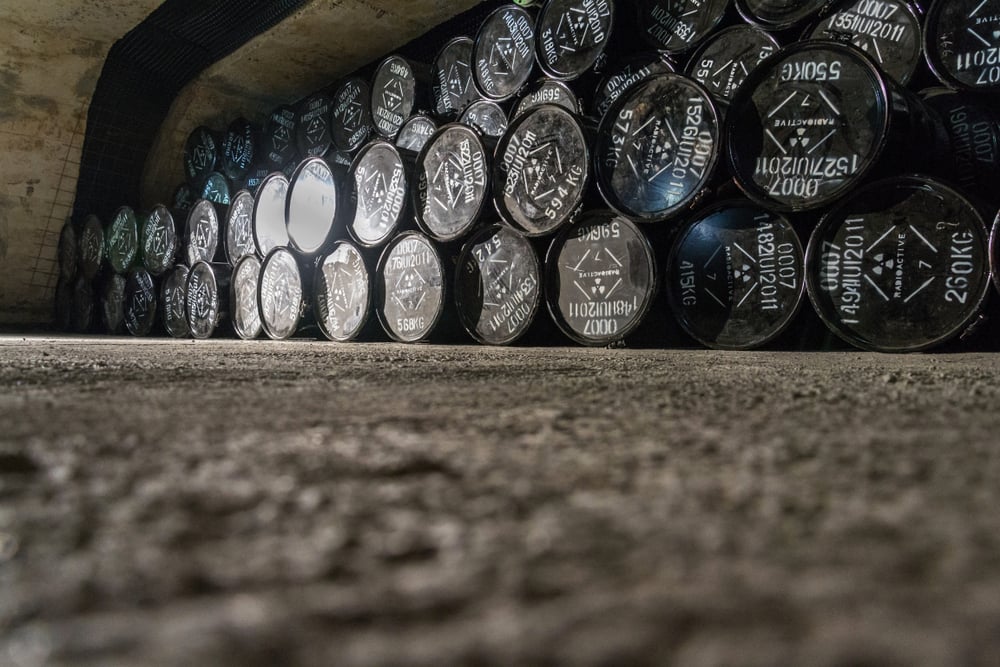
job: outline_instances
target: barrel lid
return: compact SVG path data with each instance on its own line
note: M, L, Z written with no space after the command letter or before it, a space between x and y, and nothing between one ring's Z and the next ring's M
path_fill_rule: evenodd
M856 347L889 352L907 352L928 349L961 334L979 313L991 284L985 223L976 208L954 189L925 176L904 176L871 183L853 193L823 217L810 238L806 259L808 294L817 312L833 332Z
M640 0L636 4L636 10L641 31L641 36L649 46L656 50L670 54L679 54L690 50L695 47L715 29L729 8L730 0Z
M298 153L304 158L326 155L332 144L332 136L330 123L332 102L328 96L321 94L316 94L306 99L300 106L298 120L296 126L296 138Z
M994 106L982 96L943 87L924 89L920 93L921 99L937 112L942 120L951 144L950 154L954 167L949 173L949 179L964 192L977 194L995 201L999 196L996 186L1000 179L1000 119Z
M770 31L778 31L792 28L801 24L817 14L830 4L832 0L735 0L736 7L741 16L749 23Z
M73 282L72 290L72 304L71 327L75 332L85 332L90 330L93 324L94 308L95 303L93 286L91 280L82 275Z
M225 175L219 172L212 172L206 178L201 191L201 198L208 201L221 206L227 206L230 204L231 188L229 181Z
M334 95L332 115L332 129L334 145L338 150L353 153L368 141L375 130L372 115L372 90L368 83L359 77L350 77L339 85Z
M490 100L478 100L471 103L465 110L460 119L461 123L472 128L485 137L498 138L504 135L508 128L508 118L506 113L500 105Z
M405 121L413 112L416 100L416 92L417 82L412 68L406 59L398 55L390 55L379 64L373 80L371 92L371 110L377 132L385 138L394 139Z
M193 188L187 183L181 183L176 188L173 195L171 208L176 211L186 214L196 199Z
M465 245L458 259L455 281L455 298L461 322L466 331L481 344L504 345L513 343L524 335L534 321L541 303L541 265L533 246L522 234L504 225L496 224L476 231Z
M420 152L427 141L438 129L438 124L431 118L423 114L415 114L408 119L401 129L396 140L396 145L399 149L409 151L415 154Z
M261 150L264 168L271 170L277 170L295 159L297 149L296 142L296 132L298 116L294 108L289 105L280 105L272 111L265 126L262 141Z
M857 49L843 44L816 40L798 43L780 50L754 70L735 95L727 119L727 158L736 181L750 198L769 209L788 212L810 210L825 206L843 196L871 171L887 143L890 112L887 81L874 62Z
M535 83L519 102L514 114L515 118L532 108L545 104L556 104L577 115L581 114L580 101L569 87L563 82L548 78L542 78Z
M259 281L261 262L254 254L248 254L238 260L234 269L230 286L230 301L232 313L233 328L240 339L251 340L260 336L262 327L258 301Z
M437 114L444 117L454 117L473 101L479 99L480 94L474 83L472 64L474 41L466 36L460 36L448 41L437 55L434 62L435 78L434 90L435 104Z
M180 244L174 219L167 207L156 204L146 217L141 229L141 245L143 264L152 276L160 276L172 268L175 262Z
M210 129L204 126L199 126L192 131L185 144L184 157L185 175L190 183L197 183L210 173L215 170L218 164L220 155L220 148L215 133Z
M393 240L385 249L380 259L376 281L376 299L379 317L385 331L397 342L413 343L425 340L432 333L443 313L445 301L445 273L441 258L430 239L417 232L404 232Z
M694 338L709 348L743 350L764 346L785 331L797 313L804 298L804 251L793 226L786 218L747 201L734 200L718 203L694 215L692 221L684 226L674 241L667 264L666 289L671 308L683 328Z
M260 134L259 129L244 117L239 117L231 122L227 130L223 143L221 171L226 177L235 182L242 182L253 164L257 154Z
M127 206L122 206L115 213L106 233L106 250L110 266L115 273L125 273L134 263L139 250L138 229L138 224L136 216L132 208Z
M124 300L126 281L126 277L118 272L107 276L103 283L101 298L101 310L102 322L106 332L110 334L121 334L124 321Z
M227 218L225 240L225 248L227 260L230 265L235 267L243 257L256 254L256 248L253 235L253 218L254 198L252 194L246 190L241 190L233 198L227 213Z
M210 262L214 257L217 251L219 230L219 223L215 207L212 202L205 199L199 199L192 207L188 214L185 230L185 252L188 265L192 267L196 262Z
M190 336L190 330L187 319L187 280L189 273L189 268L183 264L178 264L165 277L161 286L160 303L160 308L165 329L169 335L175 338L184 338Z
M348 228L351 235L362 246L370 248L380 246L393 235L401 223L405 208L408 185L403 163L400 154L392 144L380 140L369 143L356 157L349 171L348 183L352 189L351 194L355 207L354 217Z
M531 109L517 119L497 147L494 169L494 203L504 220L529 236L546 235L571 220L579 210L588 185L590 157L587 138L577 117L562 107L554 105L542 105Z
M353 341L359 334L368 320L370 312L370 290L371 279L365 262L359 250L349 242L341 241L336 244L331 252L319 264L314 283L314 299L318 326L328 339L339 342Z
M411 187L417 222L433 239L445 242L455 240L464 235L479 220L488 200L489 184L487 155L478 134L466 126L452 123L441 127L427 143L417 159L416 174L416 187Z
M481 25L476 37L473 52L473 68L475 84L481 93L488 98L501 101L514 97L529 80L535 64L535 22L527 10L508 3L492 12Z
M293 253L286 247L275 247L265 258L261 267L258 288L258 303L262 327L268 337L275 340L289 339L297 330L304 308L304 296L301 269Z
M639 83L653 76L674 71L674 65L664 54L654 52L636 54L619 61L613 65L610 72L598 85L593 98L592 113L598 119L603 118L609 108L623 93Z
M79 238L76 229L68 219L61 228L57 248L57 256L60 275L67 283L76 277L80 260Z
M706 187L714 172L720 150L720 132L718 114L707 91L695 82L681 75L668 73L655 76L640 83L616 100L603 119L595 149L595 176L601 195L614 210L639 222L662 221L673 217L689 205Z
M594 65L604 52L609 42L614 22L614 4L612 0L548 0L542 8L537 21L536 54L540 67L552 78L563 80L572 80L581 76Z
M629 220L610 211L592 211L584 215L577 223L563 231L550 246L546 259L545 294L550 313L562 331L573 340L583 345L602 346L622 340L640 325L648 312L656 292L656 272L653 252L644 234Z
M209 263L204 261L198 261L193 264L187 277L186 298L186 309L188 326L192 336L197 339L205 339L210 338L219 324L220 314L220 301L219 288L214 271Z
M995 0L935 0L928 10L925 20L924 43L928 64L933 73L945 84L956 88L991 93L996 93L1000 88L1000 60L997 55L1000 48L1000 3Z
M286 219L286 202L289 185L287 177L282 172L275 172L263 180L257 191L252 216L253 234L257 251L260 256L264 256L276 247L288 245L289 240Z
M80 264L80 272L85 279L91 280L98 274L105 257L105 242L103 226L98 217L94 215L88 215L84 221L79 240Z
M754 68L779 49L778 42L767 32L749 25L736 25L717 32L705 40L689 61L686 73L705 87L719 106L727 106L738 88Z
M130 271L126 283L124 297L124 321L128 332L134 336L145 336L150 333L155 323L157 310L157 296L155 283L149 272L141 268Z
M308 158L301 163L290 181L288 189L286 214L289 245L304 255L313 255L320 251L328 241L333 230L338 208L338 187L330 166L322 158Z
M915 9L906 0L842 0L813 25L808 34L811 39L831 39L842 42L847 41L866 52L889 77L904 85L909 82L923 58L921 21Z

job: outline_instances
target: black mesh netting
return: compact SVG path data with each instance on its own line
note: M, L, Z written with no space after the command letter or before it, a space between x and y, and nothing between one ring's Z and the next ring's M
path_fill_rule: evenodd
M120 204L138 204L144 163L158 131L174 99L184 86L205 69L259 34L269 29L310 0L168 0L111 48L91 102L73 216L79 220L92 212L106 220ZM438 49L453 36L461 34L473 35L487 13L503 3L498 0L489 0L430 31L397 51L417 61L431 62ZM234 108L234 117L242 111Z

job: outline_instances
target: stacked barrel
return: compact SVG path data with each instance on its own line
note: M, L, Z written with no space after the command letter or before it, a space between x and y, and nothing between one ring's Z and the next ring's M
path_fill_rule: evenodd
M321 337L340 342L389 338L401 342L472 340L497 346L524 340L603 346L629 340L645 326L663 347L690 340L719 349L751 349L808 334L803 322L814 312L830 331L856 347L887 351L923 350L957 338L982 316L991 289L991 233L999 200L1000 0L809 0L549 0L534 7L500 3L470 35L451 35L428 63L398 53L303 100L273 110L260 128L241 116L220 133L200 126L191 133L182 156L186 179L169 202L140 215L124 206L104 225L93 216L63 232L57 320L65 329L182 337Z

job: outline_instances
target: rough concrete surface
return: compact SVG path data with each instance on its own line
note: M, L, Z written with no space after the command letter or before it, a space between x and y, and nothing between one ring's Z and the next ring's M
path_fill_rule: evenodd
M451 347L54 339L7 337L0 340L0 660L5 665L713 665L997 665L1000 658L1000 354L886 356L852 352L820 354Z

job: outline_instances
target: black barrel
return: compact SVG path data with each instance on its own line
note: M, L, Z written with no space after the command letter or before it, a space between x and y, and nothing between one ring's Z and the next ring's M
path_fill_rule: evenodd
M436 241L446 242L457 240L466 234L484 216L489 200L489 159L482 141L476 132L462 124L448 124L439 129L427 143L418 158L415 173L415 187L410 187L417 224Z
M197 198L195 195L195 190L187 183L181 183L175 190L171 202L171 209L177 213L185 215Z
M533 85L519 102L513 115L516 118L530 109L545 104L553 104L561 106L577 116L582 113L580 101L572 90L563 82L547 78L542 78Z
M824 39L848 42L864 51L877 62L882 71L904 86L910 81L923 59L921 18L912 4L903 0L841 0L818 20L807 33L811 39Z
M198 262L212 262L217 255L219 242L219 222L217 210L213 203L204 199L200 199L192 207L188 214L185 228L182 252L187 264L191 267Z
M345 153L352 154L362 147L376 132L372 114L372 92L369 83L360 77L350 77L341 83L334 94L331 118L333 142L336 149Z
M190 330L187 319L187 280L189 273L189 268L183 264L179 264L163 278L161 285L159 300L160 318L168 335L175 338L185 338L190 336Z
M507 4L494 11L485 19L476 35L473 52L474 81L479 91L489 99L503 101L517 96L531 78L535 63L535 20L528 11L513 4Z
M308 158L300 164L289 183L285 215L290 246L303 256L314 256L324 250L332 240L339 207L339 186L329 165L321 158Z
M493 193L496 209L505 221L528 236L541 236L551 233L574 218L581 210L589 181L590 139L580 119L562 107L554 105L543 105L531 109L517 119L497 147L493 178Z
M673 72L675 68L673 63L665 55L654 52L634 54L618 60L609 68L609 72L596 87L590 106L591 114L598 120L603 118L612 104L626 91L641 82L656 75Z
M508 117L502 106L491 100L477 100L469 105L462 114L459 122L474 129L484 137L492 139L498 139L505 134L508 128Z
M72 331L73 314L73 280L69 280L60 275L57 280L53 302L52 320L51 324L54 330L64 332Z
M446 309L448 274L445 262L432 241L421 233L412 231L400 234L385 248L379 261L374 288L376 309L380 321L385 331L393 340L404 343L414 343L429 340L441 322Z
M545 260L545 297L550 313L561 330L574 341L587 346L604 346L621 341L641 325L654 299L657 289L656 266L652 248L642 231L628 219L609 211L592 211L587 213L574 225L566 229L552 242Z
M737 92L727 117L727 158L736 181L750 198L769 209L786 212L811 210L831 204L848 193L870 175L930 166L947 158L947 137L939 118L929 112L920 100L887 77L862 51L843 44L818 40L803 42L786 47L760 65Z
M534 248L526 237L505 225L491 225L474 233L463 248L458 260L455 275L455 298L459 319L465 330L479 343L491 345L509 345L521 338L533 324L538 313L541 301L541 264Z
M371 88L371 111L376 131L382 136L391 140L395 139L404 122L416 111L430 108L430 87L432 82L430 71L427 65L413 62L395 53L383 60L376 69Z
M124 294L124 320L127 331L134 336L146 336L151 333L156 322L157 312L157 290L153 278L148 271L142 268L138 268L130 271L126 282Z
M88 332L93 329L94 322L95 297L92 280L82 275L74 281L72 288L72 308L71 327L73 331L81 333Z
M138 220L132 208L127 206L122 206L115 213L105 232L105 245L108 261L111 268L115 273L124 274L139 260Z
M636 17L642 39L653 49L671 55L681 54L694 48L703 40L719 25L730 6L732 0L636 0L635 7Z
M262 330L261 319L258 302L259 281L261 265L261 261L252 253L241 258L234 267L230 285L230 301L232 313L232 325L237 336L245 340L251 340L259 337Z
M727 108L735 92L754 68L777 51L779 46L775 38L763 30L749 25L736 25L720 31L709 37L691 57L685 73L700 83L707 89L720 109Z
M712 182L720 151L720 131L718 114L708 92L698 83L679 74L661 74L643 81L616 100L603 119L595 149L595 179L602 196L611 208L639 222L663 221L678 215L696 203Z
M162 205L156 205L144 218L140 232L140 246L143 266L154 277L159 277L173 268L179 254L181 244L174 218L168 209Z
M299 107L299 113L296 128L296 143L299 155L303 158L314 157L321 157L329 151L332 145L331 112L333 105L332 101L328 96L321 94L315 94L303 101Z
M103 225L96 215L88 215L85 219L80 233L79 246L79 272L88 281L93 280L98 274L105 260L105 239Z
M891 352L913 352L937 346L961 334L979 314L990 285L990 274L986 223L977 208L956 191L938 181L922 176L903 176L869 184L845 199L824 217L811 236L806 256L808 294L817 312L831 330L848 343L864 349Z
M320 330L325 337L336 342L347 342L355 340L364 332L371 318L371 276L369 267L360 250L348 241L340 241L334 245L332 251L318 262L314 279L313 300L316 320Z
M232 187L228 178L222 172L213 172L207 175L200 191L200 198L211 202L217 206L217 213L221 214L230 203L232 192Z
M272 171L278 171L290 162L295 162L297 158L297 151L296 132L298 116L294 108L288 105L281 105L273 110L268 118L261 140L260 150L262 167Z
M186 290L186 314L191 336L197 339L206 339L212 337L220 328L229 324L230 310L230 285L233 268L227 264L200 261L193 264L188 275Z
M68 286L78 273L80 261L79 235L76 228L68 219L61 228L57 247L57 258L60 277L65 280Z
M348 220L347 229L352 239L365 248L380 247L392 237L404 222L408 211L408 193L412 164L407 165L398 149L387 141L378 140L370 143L359 152L349 171L347 179L346 216Z
M697 213L680 231L673 244L665 271L665 287L670 307L683 329L696 340L713 349L744 350L762 347L781 335L796 316L805 295L804 251L792 224L783 216L768 211L748 201L733 200L717 203Z
M735 4L739 13L747 22L769 31L778 31L790 29L797 27L817 16L823 9L832 4L832 0L735 0Z
M537 20L536 39L537 60L543 71L552 78L566 81L575 80L591 69L603 54L609 43L614 24L615 4L612 0L547 0L541 10Z
M400 150L407 151L414 155L418 154L429 139L437 130L439 126L431 117L423 114L415 114L406 121L397 136L395 144Z
M988 98L971 93L940 87L921 91L921 97L927 105L936 110L942 119L950 141L950 161L953 168L948 171L949 177L963 192L974 195L995 204L1000 202L1000 190L997 186L1000 182L1000 113Z
M109 334L116 335L123 333L124 317L124 304L126 281L126 276L119 273L111 273L105 275L101 282L100 295L100 307L101 321L104 331Z
M472 64L474 41L466 36L459 36L447 42L437 55L434 62L435 83L433 87L436 113L443 118L454 119L472 102L480 98L480 94L474 82Z
M308 323L307 317L310 313L310 303L307 297L312 278L304 269L304 264L289 248L275 247L265 258L262 264L258 286L258 306L264 333L273 340L285 340L300 332Z
M259 151L261 132L259 128L245 118L239 117L231 122L223 139L221 172L231 181L237 183L242 183L253 165Z
M244 190L252 194L256 192L260 184L274 169L265 162L261 161L252 166L246 177L243 181L240 190ZM233 187L238 187L235 183ZM235 199L235 193L232 198Z
M199 126L193 130L186 141L183 158L185 170L185 175L189 183L193 185L200 185L206 176L217 169L221 158L221 139L215 132L204 126Z
M224 244L225 256L228 263L234 267L246 256L255 255L257 251L253 234L253 221L254 197L250 192L243 190L235 195L227 212Z
M1000 0L935 0L929 9L925 19L924 44L927 61L933 73L948 86L959 89L995 94L1000 90Z
M286 218L286 208L289 180L282 172L275 172L268 176L261 184L256 193L252 216L253 235L258 256L263 258L276 247L287 246L289 241Z

